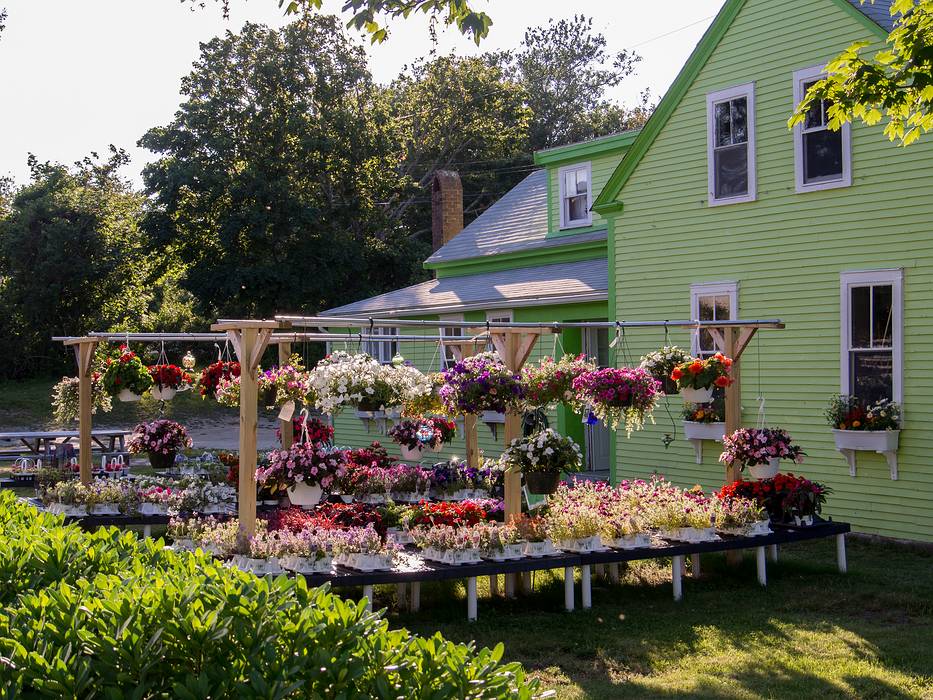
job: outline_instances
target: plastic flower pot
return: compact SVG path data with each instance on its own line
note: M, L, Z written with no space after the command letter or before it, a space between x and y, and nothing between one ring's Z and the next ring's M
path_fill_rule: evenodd
M814 516L811 514L802 516L794 514L794 519L795 525L800 526L812 526L814 523Z
M304 482L298 482L288 489L288 498L292 505L303 507L310 507L316 505L320 502L323 493L321 486L316 484L310 485Z
M897 451L899 442L899 430L874 431L843 430L833 429L834 440L837 449L873 451L881 453Z
M710 403L713 398L713 387L703 389L687 388L680 389L680 393L685 403L701 404Z
M610 548L627 550L629 549L646 548L651 546L650 534L645 533L638 533L633 535L623 536L612 539L602 538L604 544Z
M152 398L158 401L167 401L173 399L177 392L176 388L168 388L170 387L161 388L157 386L153 386L150 391Z
M411 448L405 445L400 445L400 448L402 459L409 461L420 461L422 457L422 447Z
M676 382L668 377L663 377L661 380L661 389L664 394L669 395L675 395L680 393Z
M763 465L752 465L748 467L749 472L752 477L759 480L770 478L772 478L778 474L780 470L780 458L771 458L767 464Z
M602 546L599 534L594 536L554 541L554 545L557 549L577 553L587 553L600 550Z
M534 472L525 472L523 475L525 480L525 484L530 492L536 494L552 494L556 492L561 480L561 475L559 471L538 471Z
M525 542L523 546L523 553L527 556L535 558L554 555L560 553L554 547L550 539L533 542Z
M333 557L314 558L294 555L291 555L280 558L279 563L285 569L300 574L326 573L330 572L333 561Z
M133 392L128 389L123 389L118 393L117 397L119 401L124 402L137 402L141 400L141 395L137 394Z
M151 465L154 469L163 470L171 468L175 462L176 452L173 451L166 454L159 452L148 452L147 454Z
M690 440L711 440L722 441L725 431L725 422L717 422L705 423L682 420L685 439Z
M139 504L138 508L140 515L146 516L163 515L167 514L167 505L163 503L144 502Z

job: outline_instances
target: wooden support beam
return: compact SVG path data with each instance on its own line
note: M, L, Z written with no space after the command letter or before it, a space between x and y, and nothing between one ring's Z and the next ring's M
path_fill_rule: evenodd
M75 341L66 341L66 345L70 344L74 346L78 371L79 387L79 463L81 484L89 484L92 480L92 385L91 375L94 355L99 341L93 338L82 338Z
M241 366L240 387L239 464L238 512L239 522L239 537L241 546L256 532L256 485L258 402L258 385L255 367L251 366L252 361L261 345L260 333L261 327L245 327L238 331L233 329L223 329L236 338L234 343Z
M725 389L725 434L729 435L740 427L741 421L741 396L740 373L740 361L734 354L737 347L737 332L742 329L726 328L723 333L724 339L723 352L727 357L734 358L731 373L733 381L731 385ZM740 477L741 471L740 465L726 466L726 483L731 483Z

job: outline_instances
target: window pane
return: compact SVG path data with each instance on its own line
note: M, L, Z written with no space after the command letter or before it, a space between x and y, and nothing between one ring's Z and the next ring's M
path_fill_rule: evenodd
M842 143L842 132L824 129L819 131L803 134L804 168L804 181L808 183L841 179L843 172Z
M868 403L874 403L880 399L893 399L893 354L889 351L875 351L871 352L850 352L851 382L851 393Z
M747 98L741 97L731 101L732 144L746 143L748 139L747 118Z
M724 102L715 105L715 142L716 146L726 146L732 144L730 117L730 107L728 102Z
M576 189L571 193L582 194L587 194L588 190L588 180L587 171L580 169L582 170L576 171Z
M587 199L586 194L569 197L567 201L567 221L578 221L587 219Z
M851 321L851 348L871 348L870 325L870 301L871 287L853 287L851 291L850 313Z
M872 347L892 347L892 322L893 318L892 289L891 285L872 286L873 302L872 335Z
M714 316L715 320L730 320L730 300L728 295L719 295L714 298Z
M820 100L813 103L807 113L804 125L804 129L817 128L825 124L825 101ZM803 87L804 95L816 82L815 80L810 82L804 83Z
M564 181L565 179L564 188L565 196L572 194L576 191L576 171L568 171L564 173Z
M743 144L715 151L714 155L715 165L715 198L721 198L745 195L748 191L748 160L747 145Z

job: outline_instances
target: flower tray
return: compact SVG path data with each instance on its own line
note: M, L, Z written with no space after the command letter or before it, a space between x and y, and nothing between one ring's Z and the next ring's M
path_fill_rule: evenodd
M413 544L413 539L409 531L401 528L388 528L387 534L387 538L390 538L401 546L405 546Z
M556 555L560 553L553 545L549 539L537 542L525 542L523 546L523 552L527 557L537 558Z
M333 558L329 556L322 557L317 559L309 557L291 555L280 558L279 563L285 569L300 574L330 573L333 562Z
M150 516L163 515L167 514L168 506L164 503L144 502L139 504L138 509L139 514L145 516Z
M422 555L424 559L447 565L455 566L479 563L482 561L478 550L441 550L429 547L422 550Z
M567 540L555 540L553 544L559 550L577 553L588 553L602 550L602 543L599 535L589 537L569 539Z
M242 555L234 555L230 561L231 565L260 576L282 574L283 570L277 558L261 559L252 558Z
M482 558L496 562L510 561L520 559L524 557L524 543L516 543L512 544L504 545L502 550L493 552L483 553Z
M683 528L677 528L667 531L661 531L660 535L663 539L677 541L692 543L701 542L716 541L718 538L713 527L707 528L698 528L687 527Z
M223 503L218 503L214 504L208 504L203 507L200 512L204 515L221 514L230 514L233 510L233 504Z
M90 507L90 514L97 516L115 516L120 515L119 505L108 503L106 504L97 504Z
M343 555L341 564L346 567L360 571L367 572L382 570L390 570L393 566L393 558L391 554L382 555L376 554L350 553Z
M639 533L634 535L615 538L602 538L602 543L613 549L630 550L630 549L647 548L651 546L651 539L649 533Z
M60 503L52 503L47 506L47 512L62 515L68 517L82 517L88 514L87 508L84 506Z
M409 492L393 492L391 495L393 501L397 503L418 503L423 500L429 500L430 498L428 493Z
M380 505L385 504L387 498L386 494L367 494L362 496L357 496L355 500L360 503L371 505Z

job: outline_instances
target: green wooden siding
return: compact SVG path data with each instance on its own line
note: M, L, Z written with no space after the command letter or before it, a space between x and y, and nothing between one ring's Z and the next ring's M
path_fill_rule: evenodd
M606 220L596 212L592 212L592 225L587 227L579 227L564 229L560 229L560 183L558 175L560 168L573 163L563 163L549 167L549 238L564 235L572 235L606 228ZM616 151L578 161L591 163L591 189L593 201L614 171L620 160L622 151Z
M798 471L835 489L825 514L853 523L854 528L890 536L933 541L933 433L928 428L933 415L933 366L927 358L933 336L933 250L930 246L933 216L933 137L904 150L890 143L879 128L852 127L852 187L801 194L795 193L793 137L785 125L793 105L792 72L822 63L858 39L878 39L848 8L832 0L749 0L619 194L623 212L613 216L610 287L617 319L689 318L691 282L738 281L738 315L746 319L779 317L787 323L786 331L761 331L744 356L741 369L743 425L755 425L759 387L766 401L768 424L787 428L809 455ZM899 453L900 481L892 481L882 456L859 452L857 477L851 478L822 415L829 396L840 390L840 271L904 268L904 425ZM758 197L754 203L707 207L706 93L755 81ZM667 398L679 438L666 450L660 437L674 429L662 406L655 414L658 424L629 439L618 438L615 479L660 471L681 485L719 486L724 476L717 443L706 443L703 465L695 465L693 449L683 438L679 420L681 400ZM661 332L630 332L629 346L637 356L662 344ZM688 333L671 334L680 345L690 347Z

